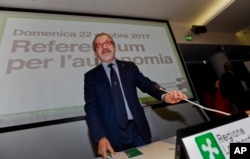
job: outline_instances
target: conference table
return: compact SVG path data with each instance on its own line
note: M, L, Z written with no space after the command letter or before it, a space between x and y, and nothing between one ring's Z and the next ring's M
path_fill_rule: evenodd
M169 138L151 143L147 145L139 147L136 148L143 153L142 155L132 158L134 159L170 159L174 159L175 157L175 150L176 144L175 146L176 140L176 136ZM115 156L112 157L112 159L128 159L127 154L126 156L125 152L117 152ZM94 159L102 159L102 157L98 157Z

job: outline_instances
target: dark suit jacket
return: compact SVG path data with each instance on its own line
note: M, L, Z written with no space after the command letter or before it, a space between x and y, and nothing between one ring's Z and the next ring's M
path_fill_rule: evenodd
M237 75L233 75L233 74L229 72L226 72L222 74L221 78L221 82L227 94L231 101L232 100L234 102L233 98L237 98L237 99L242 97L246 93L241 82L241 80Z
M109 80L102 65L101 64L96 67L85 74L84 79L84 96L86 104L84 108L86 113L86 117L89 130L95 142L98 142L102 137L106 136L110 140L111 144L119 140L118 137L119 129L116 123L114 105L111 94L111 88ZM143 109L139 102L137 93L136 89L137 87L144 92L146 92L160 101L162 93L155 91L155 87L156 83L152 81L143 75L135 64L131 62L123 61L116 60L118 67L120 75L121 81L127 101L135 122L138 129L142 136L146 142L151 142L151 135L148 123Z

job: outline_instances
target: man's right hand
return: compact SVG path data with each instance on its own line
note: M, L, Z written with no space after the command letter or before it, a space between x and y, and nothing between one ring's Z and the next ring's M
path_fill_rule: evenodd
M104 137L100 139L98 143L98 154L102 156L104 158L102 159L107 159L107 152L111 152L110 153L112 156L116 154L115 153L109 141L106 137Z

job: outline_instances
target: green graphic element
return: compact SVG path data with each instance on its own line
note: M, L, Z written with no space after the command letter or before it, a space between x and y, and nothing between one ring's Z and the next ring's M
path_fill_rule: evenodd
M214 137L212 133L209 133L202 135L195 138L196 143L199 148L200 151L203 158L204 159L225 159L225 157L220 148L220 147Z

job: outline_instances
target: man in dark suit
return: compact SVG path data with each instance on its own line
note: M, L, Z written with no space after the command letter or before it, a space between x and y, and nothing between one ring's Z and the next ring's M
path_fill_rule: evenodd
M225 71L221 76L221 88L224 93L225 97L228 98L231 103L236 106L238 110L236 111L241 111L248 110L249 108L250 101L249 100L249 92L246 90L248 90L247 81L245 80L237 74L236 73L231 62L225 62L223 66Z
M136 88L138 88L159 100L172 104L179 102L188 97L178 90L174 90L169 93L163 93L155 90L157 84L146 77L142 74L134 63L126 61L122 61L115 59L115 55L116 49L114 39L108 34L104 33L100 33L93 39L93 48L95 55L102 63L86 73L84 79L84 92L86 117L89 130L94 140L98 145L98 154L102 155L104 159L105 159L108 151L114 156L115 151L122 151L126 149L143 145L151 142L151 134L143 108L138 99ZM118 76L118 81L113 84L120 84L123 99L118 101L124 101L120 106L119 110L123 104L126 109L126 123L123 127L118 124L118 119L122 118L122 114L119 118L115 115L118 108L116 107L115 96L119 93L112 94L112 74L109 73L113 68ZM112 67L108 65L112 63Z

